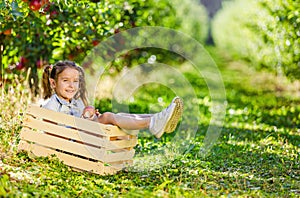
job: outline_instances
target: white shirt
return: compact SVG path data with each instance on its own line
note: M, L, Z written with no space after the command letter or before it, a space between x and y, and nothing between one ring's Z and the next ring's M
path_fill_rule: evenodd
M80 99L72 99L70 103L60 98L55 94L53 94L44 106L43 104L42 107L44 108L58 112L60 112L78 117L80 117L82 114L85 107L83 101Z

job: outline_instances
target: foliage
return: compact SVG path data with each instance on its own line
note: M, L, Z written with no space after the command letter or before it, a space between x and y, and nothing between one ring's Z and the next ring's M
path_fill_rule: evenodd
M229 53L237 58L243 58L251 62L258 68L266 68L279 74L284 74L291 79L299 79L300 77L299 67L300 63L300 31L299 3L293 0L283 1L278 0L274 1L264 0L256 1L250 1L236 0L225 4L223 10L219 13L214 22L213 34L218 46L223 49L227 49Z
M275 49L277 62L277 67L282 67L283 72L292 79L300 79L300 71L299 73L300 60L300 6L298 2L292 0L284 1L279 1L261 0L260 2L263 8L267 10L269 15L270 15L271 21L268 21L263 24L258 25L258 27L261 31L262 35L261 36L266 39L269 44Z
M172 12L168 12L161 21L157 21L157 23L152 25L167 27L174 29L191 37L200 43L204 43L207 36L208 31L207 26L207 20L208 20L206 12L204 8L198 1L194 0L187 0L183 1L177 0L168 1L172 9ZM178 55L169 51L155 48L142 48L140 49L136 49L125 53L112 62L110 66L112 69L116 69L118 74L123 67L130 67L133 65L138 65L146 63L151 61L150 59L154 58L156 62L170 64L174 63L183 62L183 58L178 56ZM112 72L109 74L112 75Z
M87 0L82 1L72 0L68 1L50 0L33 0L29 1L13 0L7 0L0 3L0 44L3 48L0 53L1 61L4 67L3 72L1 66L1 73L9 74L8 78L12 78L13 74L23 74L29 68L31 68L33 81L31 81L31 87L37 83L39 70L46 64L55 62L58 60L66 59L73 60L80 64L93 47L97 46L101 41L116 33L130 28L144 26L162 26L181 30L187 32L197 39L202 40L205 36L205 29L203 28L205 21L205 11L199 6L193 6L193 11L189 11L186 5L185 12L176 13L176 8L183 4L175 3L171 3L166 0L152 0L148 1L138 0L97 1ZM159 54L160 52L154 50L145 57L141 56L143 51L134 51L124 55L122 61L113 63L112 66L119 72L124 66L130 66L132 60L143 59L139 62L144 62L154 53ZM185 16L191 16L197 11L201 19L193 18L187 21ZM193 23L194 30L188 25ZM35 89L35 93L39 92Z
M51 63L63 59L68 59L80 62L94 45L95 46L103 39L121 30L133 27L137 25L145 25L156 24L158 19L162 17L166 12L153 13L153 7L146 4L141 1L116 1L112 2L108 1L101 1L97 2L89 1L52 1L54 2L34 0L33 1L18 1L12 1L1 3L2 13L2 18L5 23L1 23L1 40L4 47L3 58L4 67L6 73L14 73L15 70L25 70L31 67L36 80L37 68L42 68L44 64ZM165 2L159 3L161 9L166 7ZM32 4L37 1L34 7ZM9 30L9 34L4 33Z
M219 11L213 22L212 32L217 47L221 49L226 49L229 53L235 57L239 58L240 57L245 58L249 57L250 52L254 51L257 47L256 44L259 41L253 42L256 37L245 25L241 25L247 23L251 20L253 20L252 12L253 14L255 8L252 2L246 1L230 1L223 4L223 10ZM252 50L250 49L255 48Z
M187 0L183 1L177 0L172 1L172 6L176 11L176 17L179 21L180 22L180 26L178 29L184 33L189 35L201 43L205 43L204 42L207 36L208 27L207 26L208 21L208 17L204 7L203 6L199 4L199 1L193 0Z
M196 77L194 73L182 68L181 69L193 86L199 98L194 105L198 104L201 111L201 118L196 136L190 143L190 149L181 155L156 167L151 167L147 169L128 169L111 176L102 176L74 171L60 162L55 158L34 158L26 153L16 151L19 130L1 129L0 135L2 151L0 157L0 196L23 197L29 196L42 197L157 197L279 197L297 197L300 193L299 163L300 145L299 127L300 99L294 95L297 91L294 85L290 83L283 77L279 79L269 73L259 73L249 68L246 63L239 61L232 61L214 56L220 67L227 91L228 108L221 136L209 155L205 158L199 157L200 150L210 118L210 100L202 90L205 85L204 81ZM143 136L136 147L137 155L142 154L147 155L155 148L161 148L171 140L172 134L163 136L161 142L150 136ZM156 89L151 90L151 94L145 96L142 92L149 92L149 87L146 87L131 105L132 111L138 111L147 108L148 103L143 96L152 100L166 90ZM4 109L1 105L1 111L8 114L15 113ZM8 93L4 93L5 98L12 97ZM211 49L212 53L216 54L216 49ZM142 161L145 166L149 161ZM155 159L150 164L156 164ZM101 101L104 105L107 101ZM24 94L22 97L27 98ZM106 108L110 108L108 104Z

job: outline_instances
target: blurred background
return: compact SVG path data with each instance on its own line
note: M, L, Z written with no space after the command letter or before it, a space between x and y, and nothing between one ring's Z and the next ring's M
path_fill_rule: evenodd
M249 62L251 66L257 69L266 69L273 72L277 75L283 75L292 80L300 79L300 45L299 40L300 34L299 3L291 0L260 0L256 1L236 0L186 0L182 1L156 0L145 1L141 0L132 0L100 1L90 0L78 1L72 0L68 1L34 0L6 0L0 2L0 59L1 87L4 86L2 81L6 80L6 84L12 83L15 74L22 76L29 74L29 84L34 94L39 94L38 84L40 73L44 65L53 63L59 60L70 59L80 64L93 47L97 46L101 41L118 32L131 28L145 26L161 26L171 28L186 33L207 47L212 46L234 59L242 59ZM145 62L154 54L159 62L179 61L180 57L175 58L168 52L152 49L145 49L126 53L111 65L111 71L119 72L125 67L130 67L135 62Z

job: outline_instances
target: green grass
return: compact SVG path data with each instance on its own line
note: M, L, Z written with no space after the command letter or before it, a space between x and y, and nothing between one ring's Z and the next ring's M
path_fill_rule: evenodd
M34 158L25 153L16 153L21 117L9 125L1 125L0 137L1 141L0 180L0 196L17 197L43 197L145 197L300 197L300 162L299 158L300 150L300 101L296 94L299 88L296 83L290 83L283 77L276 77L266 72L257 72L248 68L247 63L231 61L218 54L214 54L215 59L220 67L225 84L228 104L222 132L217 142L206 157L200 155L202 143L210 119L209 100L206 95L204 82L192 73L185 71L199 98L200 110L203 117L199 122L199 128L195 138L191 140L189 149L183 154L163 163L158 167L125 170L111 176L102 176L86 173L76 172L55 159L43 158ZM139 144L136 149L138 155L146 155L155 149L167 144L172 138L174 134L166 135L160 142L143 132L143 138L139 138ZM147 111L146 99L154 101L154 96L162 94L158 92L145 96L145 100L139 100L131 104L132 111Z

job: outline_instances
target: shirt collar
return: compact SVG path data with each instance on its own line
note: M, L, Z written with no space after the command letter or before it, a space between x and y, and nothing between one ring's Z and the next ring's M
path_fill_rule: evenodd
M74 106L72 105L76 106L77 103L75 99L72 99L70 103L65 100L58 97L56 93L55 96L55 97L58 102L63 105L70 106Z

